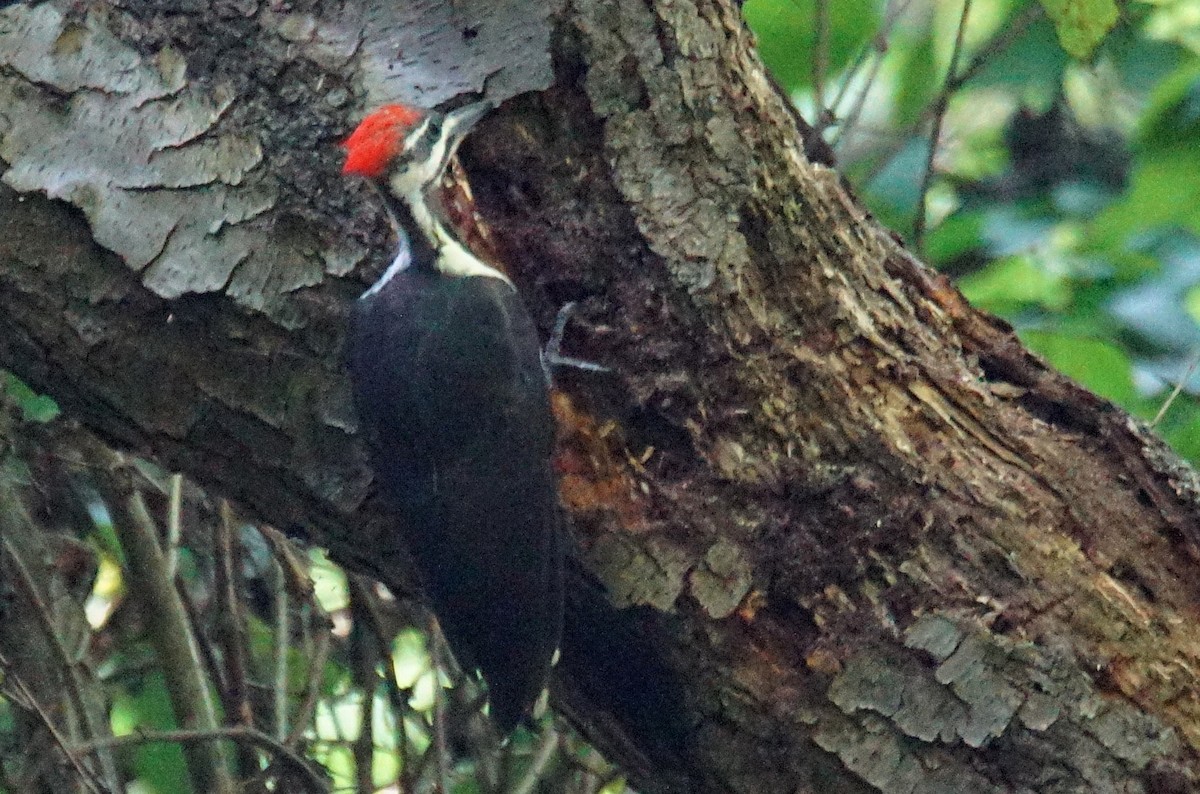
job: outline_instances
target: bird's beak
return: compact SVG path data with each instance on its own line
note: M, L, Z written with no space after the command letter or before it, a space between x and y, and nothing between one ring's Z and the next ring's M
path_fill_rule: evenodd
M443 122L444 133L454 144L456 149L458 143L462 141L473 126L495 107L489 100L483 100L453 110L447 113Z

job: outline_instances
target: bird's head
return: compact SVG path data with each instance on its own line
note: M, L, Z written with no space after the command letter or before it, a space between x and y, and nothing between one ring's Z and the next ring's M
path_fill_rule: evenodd
M425 111L398 104L384 106L366 116L355 130L341 145L347 151L342 173L359 175L388 185L395 195L406 198L414 197L441 177L447 164L468 132L492 107L491 102L481 101L444 113L434 110Z

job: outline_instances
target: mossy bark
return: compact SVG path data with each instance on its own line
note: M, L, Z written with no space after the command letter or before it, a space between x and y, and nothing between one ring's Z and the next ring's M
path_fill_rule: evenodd
M567 352L603 363L611 374L566 373L558 400L563 487L583 565L572 575L575 652L565 657L557 703L633 775L640 789L745 792L1190 791L1200 767L1200 636L1195 548L1200 520L1197 479L1145 427L1027 354L1004 323L976 312L868 216L832 169L810 162L794 115L766 75L735 5L719 0L575 0L558 9L527 2L530 19L545 20L548 87L535 67L517 79L493 61L453 88L505 100L462 150L472 197L455 196L474 245L495 255L512 274L545 329L564 300L582 302L567 336ZM101 9L79 19L52 3L0 11L0 93L16 111L0 117L0 154L9 168L0 187L0 360L114 443L154 456L401 590L412 586L386 510L374 499L338 353L349 301L388 259L390 242L375 203L337 175L336 143L384 82L364 64L384 51L354 34L355 4L301 3L288 15L250 0L200 10L183 2ZM470 42L490 37L485 17L435 22ZM12 36L44 44L40 59L23 61ZM604 583L617 615L596 607L591 576ZM487 80L500 73L509 81L497 96Z

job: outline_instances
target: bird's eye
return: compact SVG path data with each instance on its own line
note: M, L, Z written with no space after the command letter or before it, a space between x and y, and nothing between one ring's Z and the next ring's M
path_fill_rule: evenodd
M440 120L431 120L428 126L428 134L435 139L440 136L442 124Z

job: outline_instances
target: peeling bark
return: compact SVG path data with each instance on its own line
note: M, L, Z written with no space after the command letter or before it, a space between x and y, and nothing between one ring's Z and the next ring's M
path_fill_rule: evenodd
M391 253L385 227L366 194L337 177L335 143L384 88L414 100L430 85L508 100L469 140L461 155L475 205L458 196L476 239L500 257L546 328L562 300L582 300L567 347L614 370L614 376L568 374L559 397L564 502L570 508L584 568L573 573L569 642L556 687L557 704L650 791L992 792L1189 791L1200 768L1200 631L1195 624L1198 479L1138 422L1044 366L1001 322L973 311L948 282L925 269L865 213L832 170L808 161L792 113L767 78L735 7L720 0L573 0L560 9L514 1L497 20L528 12L527 47L489 60L398 56L400 79L385 79L396 18L363 22L380 8L307 1L286 14L250 0L195 11L169 1L74 11L64 2L0 11L0 291L0 361L115 443L152 455L401 590L412 586L390 519L374 498L338 356L347 304ZM444 16L407 19L491 52L515 27L490 24L477 5L452 3ZM554 64L550 85L536 63Z

